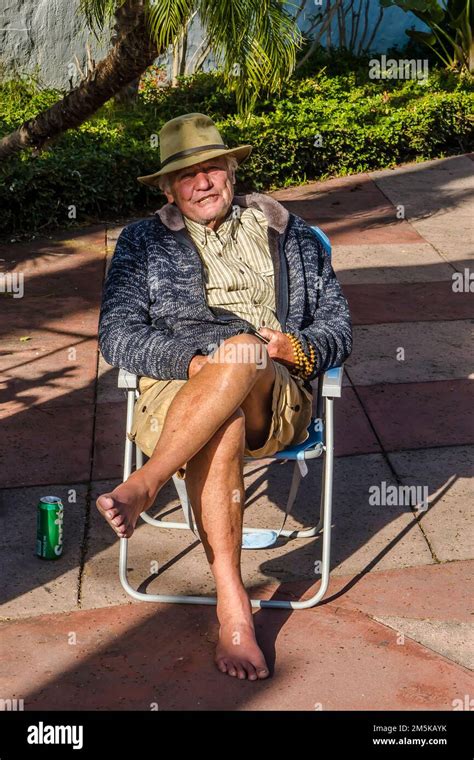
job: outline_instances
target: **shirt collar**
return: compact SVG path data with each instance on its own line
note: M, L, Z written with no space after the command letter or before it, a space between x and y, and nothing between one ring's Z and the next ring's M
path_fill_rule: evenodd
M206 226L195 221L183 215L183 219L188 230L202 245L206 245L210 238L217 236L220 241L225 245L230 235L235 241L238 228L242 222L240 218L242 211L238 205L233 204L230 209L225 219L220 224L216 231L210 229Z

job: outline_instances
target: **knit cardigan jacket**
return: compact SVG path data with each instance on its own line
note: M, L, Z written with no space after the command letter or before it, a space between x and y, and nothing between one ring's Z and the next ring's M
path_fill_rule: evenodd
M188 379L189 362L196 354L209 355L223 341L236 334L253 332L249 322L230 313L216 316L207 305L202 260L185 226L182 214L175 204L167 203L150 218L127 225L120 234L104 284L99 323L99 345L101 353L108 363L139 375L159 379ZM271 197L260 193L233 196L233 204L260 209L265 214L268 225L268 241L274 269L276 315L283 332L294 332L302 341L305 352L309 357L308 340L316 349L316 367L308 381L346 360L352 349L352 329L348 305L324 248L305 221Z

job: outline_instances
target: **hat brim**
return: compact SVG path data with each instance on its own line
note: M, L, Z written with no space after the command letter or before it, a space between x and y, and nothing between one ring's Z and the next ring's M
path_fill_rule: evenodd
M234 155L240 165L250 154L253 148L250 144L231 149L218 149L203 151L179 160L172 162L162 169L150 175L141 176L137 178L139 182L150 186L157 187L159 177L201 162L224 155Z

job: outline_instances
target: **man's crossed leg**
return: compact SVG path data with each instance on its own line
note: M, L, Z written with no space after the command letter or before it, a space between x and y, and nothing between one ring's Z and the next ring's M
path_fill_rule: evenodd
M272 397L275 372L273 361L267 356L267 362L261 362L263 344L253 336L242 333L225 341L202 368L182 386L170 404L159 440L148 462L110 493L101 495L97 501L98 509L119 537L131 537L140 513L154 504L159 491L178 469L186 463L186 484L201 539L216 583L217 595L217 614L220 624L219 642L216 651L216 664L221 671L237 677L253 680L267 677L269 673L263 654L256 641L250 602L241 578L240 561L244 499L243 472L243 457L246 437L250 448L260 448L268 436L272 414ZM232 361L228 360L228 345L233 343ZM242 350L239 362L239 345Z

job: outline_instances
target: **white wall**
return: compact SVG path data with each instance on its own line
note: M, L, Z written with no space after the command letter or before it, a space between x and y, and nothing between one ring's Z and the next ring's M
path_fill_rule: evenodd
M108 32L100 45L86 26L84 19L78 12L79 0L0 0L0 73L36 73L43 85L68 89L71 75L74 71L74 58L76 54L82 68L86 59L86 41L90 44L93 56L97 59L102 58L108 47ZM415 17L396 8L385 10L383 21L372 48L382 53L395 44L403 45L408 39L404 32L405 28L413 24L420 29L424 27ZM200 23L193 23L189 41L189 57L193 54L201 40ZM312 0L307 0L305 12L309 13L319 9ZM372 0L372 18L377 16L379 6L377 0ZM301 29L306 28L305 20L301 18ZM77 71L72 84L78 84ZM338 38L334 31L333 42ZM167 59L161 57L160 62Z

